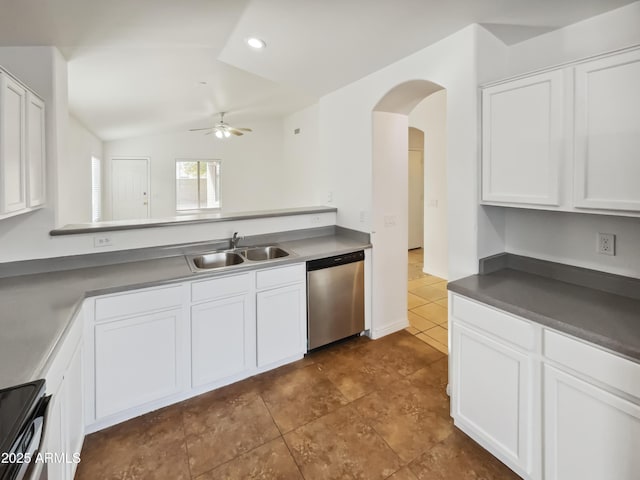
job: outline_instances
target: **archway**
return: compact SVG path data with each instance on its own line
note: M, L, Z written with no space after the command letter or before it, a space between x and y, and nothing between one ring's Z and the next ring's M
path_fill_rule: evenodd
M372 336L376 338L404 328L408 325L407 317L408 225L408 132L409 124L408 115L420 102L433 93L445 89L441 85L425 80L411 80L398 85L386 93L372 109L372 240L374 254L372 260L373 302Z

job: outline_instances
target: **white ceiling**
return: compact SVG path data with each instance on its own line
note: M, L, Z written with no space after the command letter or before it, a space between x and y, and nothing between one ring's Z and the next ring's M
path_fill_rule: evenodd
M0 46L56 45L69 61L69 98L71 113L104 140L203 126L213 122L212 114L228 110L227 122L244 126L260 118L284 115L314 102L318 97L358 79L416 51L472 23L482 23L508 45L629 3L633 1L629 0L241 0L0 0ZM268 49L258 52L248 49L243 39L254 34L266 40Z

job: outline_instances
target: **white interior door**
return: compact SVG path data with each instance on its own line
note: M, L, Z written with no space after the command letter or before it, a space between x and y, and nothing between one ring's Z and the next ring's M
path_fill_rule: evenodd
M111 181L112 187L112 212L113 220L141 219L149 218L149 193L148 189L149 175L149 158L119 158L117 159L112 159L112 177Z
M420 248L423 246L424 230L424 172L423 151L409 150L408 203L408 224L409 228L408 235L408 249Z

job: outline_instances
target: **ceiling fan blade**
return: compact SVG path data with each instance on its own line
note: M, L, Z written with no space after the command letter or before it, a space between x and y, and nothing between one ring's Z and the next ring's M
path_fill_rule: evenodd
M210 135L214 132L212 130L206 133L204 134L206 135Z
M233 127L237 130L239 130L247 132L252 132L252 129L248 128Z
M242 136L243 134L239 129L235 129L235 128L230 127L226 130L230 133L237 136Z
M189 129L189 131L198 131L209 130L215 127L206 127L204 128L199 128Z

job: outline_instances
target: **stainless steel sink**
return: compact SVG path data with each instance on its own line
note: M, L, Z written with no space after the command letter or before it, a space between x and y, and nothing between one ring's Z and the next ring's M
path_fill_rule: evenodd
M192 269L203 270L207 270L221 268L240 264L244 262L244 259L239 253L228 251L217 252L187 257Z
M261 261L275 259L289 256L291 254L283 249L277 246L267 246L263 247L256 247L248 248L242 253L248 260L255 261Z
M254 262L258 263L290 256L296 256L296 254L286 250L276 245L267 245L269 246L251 247L244 247L237 249L211 252L207 253L186 256L187 261L190 268L194 273L198 273L217 269L228 268Z

